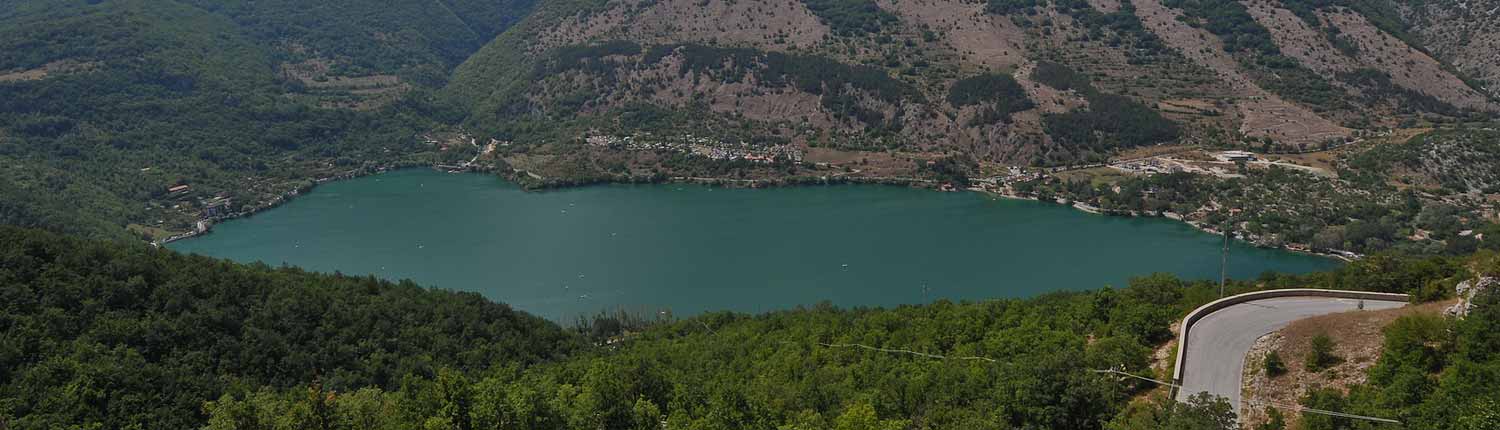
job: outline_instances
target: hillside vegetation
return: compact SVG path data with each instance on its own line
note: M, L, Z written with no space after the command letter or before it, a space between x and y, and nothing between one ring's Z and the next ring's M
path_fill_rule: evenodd
M1349 135L1332 124L1367 128L1412 115L1457 118L1492 115L1497 106L1453 68L1427 55L1394 5L1377 2L1263 2L1252 6L1225 0L1179 0L1138 2L1124 1L1112 9L1084 1L995 1L980 9L961 2L937 2L919 7L870 1L709 3L701 9L689 2L551 2L458 68L448 95L472 109L467 125L533 145L564 144L581 138L621 115L620 106L647 103L669 110L706 110L762 134L788 136L796 144L837 148L967 152L985 161L1050 164L1097 160L1119 148L1176 141L1175 124L1192 125L1190 138L1269 139L1290 143L1313 143ZM847 92L784 90L778 80L743 79L750 69L760 78L767 76L757 58L741 58L728 73L701 74L701 66L670 73L677 64L644 68L605 61L585 70L542 76L530 72L557 53L613 41L669 46L687 44L814 57L876 71L911 86L922 98L891 106L889 97L852 88ZM1043 62L1099 82L1088 89L1047 85L1040 72L1017 76L1023 87L1037 82L1051 88L1011 93L1010 99L1050 98L997 107L934 103L941 100L966 100L975 76L1008 76L1020 70L1043 70ZM1214 98L1235 114L1218 116L1164 115L1149 108L1164 100ZM1159 22L1162 13L1176 14L1175 21L1206 30L1203 41L1186 41ZM537 135L527 122L543 118L578 125ZM1036 120L1036 114L1079 124L1083 127L1060 127ZM1149 134L1089 124L1137 124ZM1293 114L1320 117L1325 122L1302 126ZM662 131L625 126L609 132L627 134ZM1210 48L1224 51L1207 56L1197 50ZM1273 94L1288 102L1259 100Z
M0 424L16 428L58 428L100 426L104 428L193 428L203 424L202 402L228 392L296 387L316 381L331 389L348 390L369 387L399 388L408 376L433 376L440 367L476 372L496 366L521 366L563 358L581 344L555 324L489 301L476 294L426 290L409 282L395 283L368 278L314 274L297 269L247 265L153 249L145 245L92 242L0 226L0 399Z
M1491 67L1459 42L1487 40L1484 12L1446 12L1434 1L1025 0L904 2L861 0L771 1L623 0L319 2L208 0L25 1L0 4L0 207L0 221L98 237L160 239L193 229L195 220L219 203L231 213L268 207L320 180L409 165L455 164L474 157L477 145L498 144L476 167L501 171L530 186L702 177L802 181L834 175L857 181L964 179L924 168L944 160L961 160L976 173L1006 166L1054 166L1097 163L1130 148L1177 143L1249 147L1307 148L1347 141L1365 130L1493 117L1497 107L1484 82ZM1432 24L1443 19L1458 21L1459 35Z
M442 2L453 9L434 8L432 2L321 2L310 8L305 2L185 1L120 1L16 1L0 6L0 166L0 222L114 239L140 237L144 230L126 231L129 224L183 231L197 217L199 200L220 195L230 197L235 209L266 204L316 179L381 165L433 160L416 135L462 117L431 102L430 90L445 83L448 70L524 13L530 3ZM170 195L167 188L187 184L192 190L185 195Z
M1431 315L1414 315L1402 317L1385 327L1381 355L1370 372L1368 382L1343 391L1335 389L1318 389L1310 392L1299 402L1306 407L1357 414L1394 417L1406 423L1405 428L1434 429L1480 429L1500 426L1500 373L1500 299L1500 291L1490 288L1479 293L1473 300L1474 306L1464 319L1454 319ZM1369 425L1344 418L1304 414L1301 428L1312 430L1354 429ZM1473 261L1478 273L1493 275L1500 271L1500 258L1489 252ZM1399 426L1388 425L1380 428L1403 428Z
M1185 406L1131 400L1154 389L1149 383L1092 372L1111 368L1157 378L1152 351L1172 338L1170 326L1190 309L1217 297L1218 285L1154 275L1134 279L1125 288L1051 294L1036 298L844 310L826 304L756 315L712 313L678 321L602 314L568 330L473 294L428 290L411 284L233 263L136 245L88 241L6 227L0 235L0 424L22 429L59 427L263 429L464 428L678 428L899 429L1002 428L1148 429L1174 422L1204 429L1234 414L1227 404L1207 398ZM1493 342L1496 304L1492 291L1454 331L1424 331L1421 338L1393 337L1370 385L1378 397L1351 394L1349 404L1311 398L1324 409L1376 412L1365 408L1401 408L1403 419L1435 429L1484 417L1482 399L1495 388ZM1296 276L1267 274L1252 282L1230 282L1230 294L1264 288L1312 287L1413 293L1424 301L1448 297L1456 281L1497 270L1492 252L1478 257L1417 259L1389 256L1364 259L1331 272ZM1412 362L1412 346L1435 349L1437 360ZM947 360L868 348L914 351L949 356ZM1435 407L1445 399L1468 399L1457 408Z

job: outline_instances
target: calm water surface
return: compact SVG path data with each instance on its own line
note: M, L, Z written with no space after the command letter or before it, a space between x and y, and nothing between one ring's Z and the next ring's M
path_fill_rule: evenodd
M239 260L301 266L312 270L413 280L428 286L474 292L548 318L566 322L578 314L618 307L647 312L669 309L678 316L719 309L753 312L809 305L825 300L843 306L919 303L944 298L959 300L1030 296L1046 292L1124 285L1130 276L1164 271L1195 279L1217 279L1221 239L1169 220L1099 216L1032 201L994 200L976 193L942 193L887 186L838 186L743 190L684 185L614 185L531 193L490 175L444 173L413 169L325 185L275 210L218 225L211 235L171 244L176 250ZM1253 277L1264 271L1305 272L1336 267L1335 260L1237 245L1231 250L1231 277Z

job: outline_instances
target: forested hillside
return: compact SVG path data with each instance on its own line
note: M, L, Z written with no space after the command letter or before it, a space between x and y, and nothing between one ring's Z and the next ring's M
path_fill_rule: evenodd
M888 309L840 309L825 304L758 315L712 313L679 321L601 315L570 331L473 294L428 290L412 284L225 262L137 245L90 241L7 227L0 230L0 425L16 428L91 427L282 429L329 428L658 428L664 420L668 428L923 429L968 428L1154 428L1166 420L1201 429L1230 408L1208 400L1191 407L1131 400L1154 389L1148 383L1091 372L1110 368L1160 377L1164 360L1152 352L1173 337L1169 327L1190 309L1217 297L1217 284L1153 275L1133 280L1124 288L972 303L944 303ZM1265 288L1312 287L1415 293L1422 301L1448 297L1453 284L1476 273L1495 273L1493 253L1474 258L1373 257L1330 272L1298 276L1268 274L1253 282L1231 282L1230 293ZM1376 378L1372 384L1409 393L1377 404L1410 405L1493 390L1494 353L1474 342L1490 342L1494 300L1484 298L1470 320L1458 325L1448 366L1474 376L1458 380L1425 368L1432 385L1417 389ZM1443 429L1475 410L1413 407L1412 416ZM995 360L934 358L871 350L863 346Z
M582 343L553 323L486 300L478 294L428 290L408 282L395 283L368 278L314 274L298 269L236 264L204 257L186 256L140 244L94 242L0 226L0 428L193 428L204 424L203 401L248 390L300 388L316 382L329 389L343 391L371 387L398 389L408 377L431 378L440 368L478 373L490 368L518 368L565 358Z
M529 10L530 2L443 2L395 1L278 2L218 0L12 1L0 6L0 165L0 221L98 237L159 237L190 228L203 200L226 196L234 209L264 205L317 179L380 166L440 161L417 136L463 117L433 103L429 92L445 83L449 69ZM189 185L186 193L168 193L169 187Z

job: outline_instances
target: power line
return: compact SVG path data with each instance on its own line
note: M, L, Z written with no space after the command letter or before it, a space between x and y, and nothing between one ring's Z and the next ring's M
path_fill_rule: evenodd
M909 350L880 348L859 344L831 344L818 342L817 344L825 347L836 348L859 348L881 352L906 354L941 360L970 360L985 361L993 363L999 363L999 361L991 358L974 356L968 356L950 357L941 355L918 352Z
M960 356L952 357L903 349L895 349L875 347L856 343L842 344L834 344L817 342L818 345L830 348L857 348L880 352L912 355L927 358L942 360L957 360L984 361L992 363L999 363L1002 361L991 358L978 356ZM1401 425L1398 420L1304 407L1299 405L1257 400L1242 400L1248 403L1260 406L1269 406L1296 411L1302 413L1311 413L1343 418L1366 420ZM1113 374L1146 381L1161 385L1180 389L1181 385L1148 377L1136 375L1115 369L1087 369L1091 372ZM780 343L793 343L788 340Z
M1113 369L1090 369L1089 372L1100 373L1110 373L1147 381L1166 386L1177 388L1181 388L1180 385L1155 379L1136 375Z
M1311 413L1346 418L1357 419L1396 424L1401 425L1400 421L1384 418L1351 414L1340 412L1305 407L1293 404L1286 404L1275 402L1244 399L1244 402L1260 406L1269 406L1293 410L1304 413ZM1181 389L1181 385L1129 373L1113 369L1089 371L1096 373L1109 373L1147 381L1161 385Z

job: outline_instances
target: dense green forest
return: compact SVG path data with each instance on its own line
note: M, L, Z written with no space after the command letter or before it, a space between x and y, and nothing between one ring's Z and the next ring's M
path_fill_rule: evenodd
M879 33L883 25L891 23L899 19L894 15L883 10L872 0L801 0L813 14L817 16L837 33L849 36L861 36L871 33Z
M321 2L310 8L305 2L209 0L181 1L28 1L0 5L0 73L47 70L46 79L0 81L0 171L0 222L97 237L139 238L150 229L126 231L127 224L185 230L196 217L195 200L224 193L238 206L262 204L312 179L379 165L393 165L431 158L415 134L462 118L429 94L462 59L526 12L530 2L438 2L399 1L377 3L358 1ZM191 185L188 195L167 195L167 186Z
M95 242L6 226L0 235L0 420L14 428L191 428L257 429L352 428L641 428L778 428L790 429L1095 428L1134 429L1220 421L1228 406L1208 398L1186 406L1134 399L1154 388L1145 383L1091 372L1109 367L1149 376L1152 350L1172 336L1169 326L1192 308L1217 297L1217 285L1154 275L1134 279L1124 288L1050 294L1035 298L844 310L827 304L757 315L711 313L684 320L635 319L605 314L567 330L470 293L435 292L412 284L233 263L130 244ZM1448 331L1427 329L1411 335L1396 327L1371 385L1330 406L1325 395L1308 400L1333 409L1401 407L1405 418L1437 428L1483 418L1483 397L1500 386L1495 340L1500 305L1491 294L1480 300L1473 316ZM1492 253L1460 258L1373 257L1328 272L1297 276L1268 274L1250 282L1231 282L1230 293L1262 288L1315 287L1417 293L1422 300L1451 296L1451 285L1476 273L1500 273L1500 260ZM946 360L870 350L856 345L995 360ZM1438 408L1440 399L1464 399L1465 408Z
M1013 113L1028 110L1036 105L1029 99L1024 88L1010 75L996 74L983 74L956 81L951 88L947 99L950 105L957 107L976 105L985 105L973 120L974 123L987 124L1005 120Z
M1113 149L1164 143L1177 139L1181 128L1174 122L1165 118L1157 111L1129 97L1102 92L1093 86L1088 77L1060 64L1049 62L1040 62L1034 73L1034 78L1039 82L1060 90L1072 90L1083 96L1089 103L1088 109L1054 114L1046 114L1043 118L1044 129L1057 140L1090 153L1083 160L1100 161Z
M240 264L154 249L144 244L96 242L0 226L0 403L0 428L8 421L12 428L193 428L205 423L201 403L224 393L305 386L314 380L334 391L370 387L399 388L408 377L432 377L445 368L477 373L495 366L521 366L564 358L582 344L553 323L489 301L476 294L428 290L408 282L394 283L371 278L307 273L299 269Z

